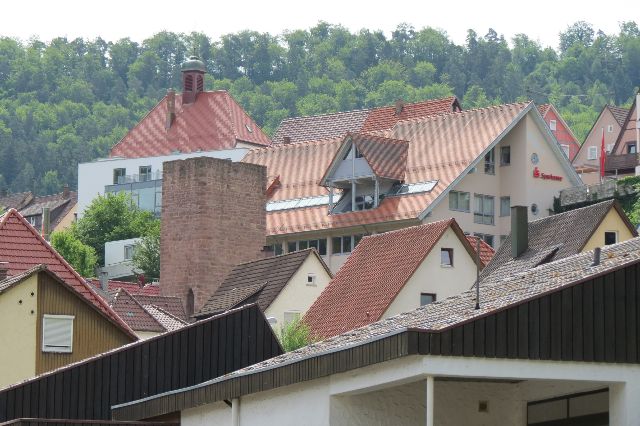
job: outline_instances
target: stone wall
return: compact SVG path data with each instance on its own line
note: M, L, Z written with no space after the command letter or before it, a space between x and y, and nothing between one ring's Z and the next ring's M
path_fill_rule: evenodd
M266 217L265 206L266 168L262 166L204 157L166 162L163 167L163 180L161 228L161 291L163 295L181 297L188 311L192 297L194 312L198 311L234 266L240 263L258 259L266 242Z

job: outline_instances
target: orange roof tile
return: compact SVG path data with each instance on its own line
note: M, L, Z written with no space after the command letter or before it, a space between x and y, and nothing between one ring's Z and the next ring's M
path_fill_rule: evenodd
M399 180L404 180L408 149L408 141L386 138L358 133L359 134L349 134L353 142L363 155L376 175L382 177Z
M329 215L325 205L267 212L267 235L277 235L399 220L415 219L474 161L488 148L531 103L515 103L398 122L392 130L385 132L386 137L409 141L405 177L405 183L439 181L430 192L385 197L376 209ZM326 140L275 145L271 147L250 151L242 161L266 166L269 177L280 176L281 186L274 191L270 201L288 200L328 194L326 188L319 186L320 180L342 143L340 138Z
M367 118L360 131L363 132L368 132L391 129L394 125L400 121L459 111L462 109L456 97L449 97L447 98L430 100L414 103L404 104L400 113L396 113L396 106L389 106L372 109Z
M495 250L480 238L478 237L467 235L466 237L471 246L476 253L477 243L480 240L480 259L483 267L487 265L491 260L495 254Z
M45 265L80 295L89 301L105 316L130 336L135 338L135 334L127 325L108 305L95 291L42 237L15 209L9 209L0 219L0 261L8 263L8 275L15 275L41 264Z
M365 237L360 242L333 279L310 308L304 318L314 335L324 338L328 338L379 320L392 302L447 229L451 227L458 236L469 252L473 252L467 240L455 220L450 219Z
M234 148L238 141L264 146L271 145L270 140L232 97L226 91L200 92L195 103L183 105L181 94L176 94L176 117L170 129L166 130L167 98L163 98L153 109L112 148L110 156L132 158L166 155L176 151L184 153L200 151L210 151Z

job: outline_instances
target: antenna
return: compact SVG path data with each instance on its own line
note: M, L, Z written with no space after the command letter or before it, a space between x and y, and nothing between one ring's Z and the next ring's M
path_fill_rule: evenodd
M476 243L476 299L476 303L475 308L476 310L480 309L480 297L479 288L480 284L479 280L480 270L480 237L475 237L477 238Z

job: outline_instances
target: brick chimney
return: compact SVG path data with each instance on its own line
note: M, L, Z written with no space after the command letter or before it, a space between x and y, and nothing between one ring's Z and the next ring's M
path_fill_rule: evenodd
M513 258L516 258L523 254L528 248L528 215L526 206L511 206L511 240L512 254Z
M161 248L160 290L162 295L180 297L189 315L200 310L208 298L216 291L222 281L235 265L264 257L262 250L266 242L266 167L205 157L188 159L165 162L163 166Z
M64 184L63 189L63 197L64 199L68 199L70 196L70 191L69 186L68 184Z
M176 116L175 107L175 92L173 89L169 89L166 96L167 100L167 114L165 127L168 129L170 128L174 121Z
M404 108L405 104L405 103L402 99L398 99L395 103L395 115L397 116L401 114Z

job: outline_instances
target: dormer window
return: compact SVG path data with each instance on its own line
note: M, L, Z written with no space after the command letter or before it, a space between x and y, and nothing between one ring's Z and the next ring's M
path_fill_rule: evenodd
M374 200L374 196L372 195L359 195L361 196L356 196L356 203L354 211L355 210L367 210L372 209L375 205Z
M362 158L364 157L361 151L356 147L355 148L355 158Z

